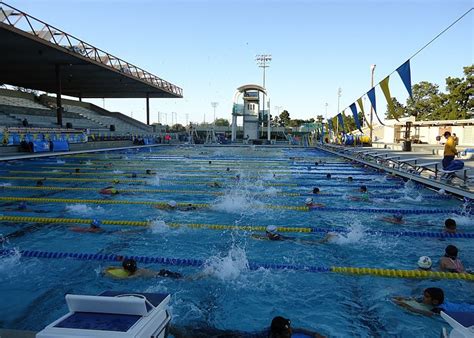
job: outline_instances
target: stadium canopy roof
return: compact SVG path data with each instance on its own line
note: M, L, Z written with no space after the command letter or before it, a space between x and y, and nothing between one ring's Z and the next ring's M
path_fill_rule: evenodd
M180 98L184 95L182 89L144 70L118 58L52 26L0 1L0 83L53 93L57 93L60 78L61 91L63 95L86 98Z

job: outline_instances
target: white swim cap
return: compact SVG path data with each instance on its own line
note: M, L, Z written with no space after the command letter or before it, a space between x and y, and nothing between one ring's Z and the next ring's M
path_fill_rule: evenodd
M311 197L307 197L309 198L306 198L305 203L307 205L312 204L313 200Z
M440 189L438 192L438 194L443 195L447 194L445 193L447 192L443 189Z
M418 261L418 266L422 269L430 269L432 266L432 262L430 258L431 257L425 256L421 256Z
M277 226L273 225L269 225L266 227L266 231L270 233L276 233L277 231Z
M169 207L175 208L177 206L177 202L173 200L172 200L167 203Z

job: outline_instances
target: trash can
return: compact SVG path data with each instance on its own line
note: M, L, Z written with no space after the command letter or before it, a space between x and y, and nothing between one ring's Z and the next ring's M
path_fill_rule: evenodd
M405 151L412 151L412 147L411 142L410 140L407 140L403 141L403 143L402 150Z

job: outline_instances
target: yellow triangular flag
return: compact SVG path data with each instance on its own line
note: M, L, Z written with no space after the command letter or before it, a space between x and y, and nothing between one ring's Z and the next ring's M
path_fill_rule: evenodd
M389 77L388 75L385 79L380 82L380 86L383 93L386 99L388 105L388 109L391 116L392 116L398 121L397 115L396 117L395 114L395 107L394 107L389 88Z

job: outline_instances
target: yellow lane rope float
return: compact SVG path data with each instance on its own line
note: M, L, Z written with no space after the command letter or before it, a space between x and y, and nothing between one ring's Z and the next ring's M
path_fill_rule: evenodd
M386 277L399 278L426 278L449 279L453 279L474 280L474 274L462 273L439 272L435 271L407 270L386 269L372 268L341 267L331 267L331 272L355 275L369 275Z
M218 192L203 190L182 190L160 189L117 189L117 192L122 193L126 192L141 193L167 193L190 194L215 195L219 196L226 194L223 192ZM70 187L56 186L7 186L0 186L0 191L1 189L22 190L40 190L53 191L57 190L74 191L98 191L99 188ZM281 193L269 194L261 193L260 196L285 196L292 197L301 196L301 193ZM319 195L324 196L324 193Z
M74 199L52 198L43 198L21 197L0 197L0 201L24 201L38 203L44 202L49 203L74 203L83 204L81 203L90 204L119 204L142 205L151 205L157 207L167 208L168 206L167 202L141 201L118 200L106 199L97 200L91 199ZM289 210L304 211L309 211L310 209L305 206L287 206L265 205L264 208L279 209ZM198 208L209 208L211 204L177 203L177 207L183 207L192 206Z
M0 215L0 221L5 222L21 222L44 223L65 223L90 224L93 219L69 218L42 217L16 216ZM190 228L218 230L235 230L235 229L247 231L265 231L267 226L247 225L240 226L232 225L209 224L197 223L177 223L171 222L166 224L171 227L180 227L184 226ZM105 220L101 219L102 224L109 225L134 226L148 227L148 226L152 225L153 221L111 220ZM282 232L311 233L312 229L303 227L299 228L293 227L277 227L277 231Z
M82 178L67 178L41 177L27 177L5 176L0 176L0 179L9 180L37 180L73 182L105 182L117 184L118 183L147 183L150 182L146 180L134 179L124 179L116 180L104 179ZM164 181L173 185L211 185L215 182L190 181L166 180L166 178L160 178L161 181ZM266 183L261 186L286 187L297 187L299 184L287 183Z

